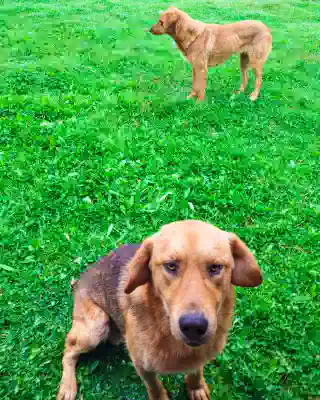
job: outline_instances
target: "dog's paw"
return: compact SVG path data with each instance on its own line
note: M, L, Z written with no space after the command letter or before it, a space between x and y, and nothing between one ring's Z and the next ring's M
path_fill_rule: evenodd
M250 100L253 102L256 101L256 100L258 96L257 94L253 92L250 96Z
M202 102L204 100L205 96L203 95L198 95L197 98L197 103Z
M77 391L77 387L76 383L67 384L62 382L60 386L59 391L57 394L56 400L75 400L76 398Z
M188 394L189 400L210 400L210 392L208 386L205 384L203 384L200 388L196 389L188 389Z
M187 99L190 99L196 96L198 94L194 91L191 91L189 95L188 94Z

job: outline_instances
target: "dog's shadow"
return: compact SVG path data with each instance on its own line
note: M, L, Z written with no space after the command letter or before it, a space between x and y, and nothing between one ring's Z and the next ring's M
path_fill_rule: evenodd
M119 379L119 375L124 379L129 376L131 381L133 380L139 382L140 382L140 378L136 375L134 367L124 345L114 346L108 343L104 343L99 345L96 349L89 353L81 355L79 362L79 364L86 368L91 375L93 373L97 376L103 377L103 380L108 380L112 382Z
M80 384L80 385L89 378L90 383L85 383L90 386L92 391L99 393L103 393L108 392L109 398L115 399L126 400L144 399L138 393L144 390L143 384L139 376L136 374L135 369L124 345L114 346L107 342L99 345L97 348L89 353L81 355L79 361L79 365L86 371L83 376L84 380ZM131 395L132 389L132 384L136 387L135 391L138 392ZM113 387L111 396L110 387ZM118 384L121 380L121 385Z
M125 380L129 380L132 385L132 381L140 387L139 391L145 392L145 389L143 383L136 373L133 365L124 345L114 346L107 342L101 344L94 350L89 353L80 355L79 364L84 367L87 368L97 376L101 376L103 380L109 380L118 387L119 375ZM164 384L169 391L171 400L186 400L186 391L183 384L179 384L179 388L176 387L176 383L171 382L170 386L169 382L172 378L164 377ZM124 392L121 396L116 398L128 400L135 399L138 397L130 396L124 387ZM142 395L141 399L145 399L147 395ZM175 387L174 394L170 391ZM181 376L181 383L183 382L182 374ZM112 367L112 371L107 371Z
M99 345L96 349L89 353L84 354L80 356L79 364L83 366L89 370L89 375L94 373L97 379L105 382L109 381L115 388L119 386L119 375L123 381L120 393L113 398L123 400L146 399L145 388L142 381L137 374L124 344L117 346L113 346L107 342ZM185 400L187 397L187 392L183 380L183 374L172 375L162 377L164 385L168 391L171 400ZM221 398L228 399L232 398L229 392L232 386L232 377L226 374L225 370L220 370L217 363L214 363L217 368L216 374L220 374L225 382L217 384L224 393ZM132 384L137 387L137 393L131 396Z
M115 359L119 359L120 358L126 361L130 361L128 354L125 349L124 345L114 346L107 342L98 345L95 349L88 353L82 354L80 357L79 362L83 364L88 364L92 362L97 360L105 363L109 363L114 364Z

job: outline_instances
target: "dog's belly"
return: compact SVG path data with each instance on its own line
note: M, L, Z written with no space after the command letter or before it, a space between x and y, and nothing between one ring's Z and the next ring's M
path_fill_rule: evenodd
M213 66L221 64L223 64L226 60L230 58L232 54L232 52L229 53L215 54L209 57L208 62L208 66Z

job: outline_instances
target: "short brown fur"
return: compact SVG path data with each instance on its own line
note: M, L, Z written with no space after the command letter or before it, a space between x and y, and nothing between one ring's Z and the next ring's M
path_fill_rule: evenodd
M247 20L234 23L221 25L215 24L207 24L193 19L186 13L172 6L169 9L162 13L158 22L152 26L151 31L154 35L169 34L175 41L177 46L184 56L192 65L192 90L188 97L193 97L197 96L198 100L204 99L205 95L207 71L209 67L224 63L232 54L236 53L240 54L240 65L242 80L239 92L243 92L246 88L248 81L248 69L251 67L255 76L255 88L250 97L251 101L255 101L259 95L262 82L263 66L268 57L272 47L272 37L268 28L261 21Z
M79 355L92 349L102 341L107 339L116 344L124 337L131 358L138 373L145 383L150 400L169 400L168 394L155 374L160 373L165 374L184 372L189 399L194 400L210 400L210 393L203 376L203 365L222 351L227 339L227 333L231 326L234 303L234 285L247 286L258 286L262 280L261 272L252 254L247 247L238 237L200 221L181 221L166 225L157 233L143 242L141 246L133 250L131 259L122 265L117 286L117 304L107 299L110 280L101 276L102 267L93 268L86 271L74 287L74 304L72 329L67 336L65 353L63 359L63 373L59 392L57 396L57 400L74 400L77 392L75 369ZM179 327L180 318L187 313L200 313L208 320L208 327L197 347L191 347ZM108 256L103 263L108 267L105 271L112 269L112 256ZM178 269L173 273L167 269L168 263L176 265ZM221 270L218 274L210 275L210 271L218 266ZM110 288L111 297L115 288Z

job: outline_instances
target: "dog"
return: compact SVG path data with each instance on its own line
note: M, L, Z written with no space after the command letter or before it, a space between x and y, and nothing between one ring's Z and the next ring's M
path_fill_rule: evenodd
M168 394L156 374L184 373L189 398L193 400L206 400L211 398L203 373L203 367L206 362L213 359L224 348L231 325L235 298L234 286L252 287L260 285L262 281L262 274L253 255L245 244L234 234L223 231L206 222L194 220L185 220L171 223L162 227L159 232L146 239L140 244L122 246L101 259L92 267L86 270L77 281L72 282L74 302L72 327L66 338L65 350L62 362L63 372L60 387L57 396L57 400L74 400L77 392L75 369L80 354L92 350L101 342L107 340L114 344L118 344L124 340L138 375L142 378L147 390L149 400L169 400Z
M192 90L188 97L191 98L197 96L198 100L203 100L205 96L206 83L206 79L208 67L224 63L232 54L236 53L240 54L240 65L242 77L242 81L238 93L245 91L248 81L248 69L251 67L255 76L255 88L250 97L251 101L255 101L259 95L262 82L262 72L263 66L268 57L272 47L272 37L268 27L259 21L247 20L234 23L221 25L215 24L207 24L193 19L186 13L172 6L162 13L161 13L159 21L151 27L150 32L154 35L158 35L167 34L171 36L186 59L192 66Z

